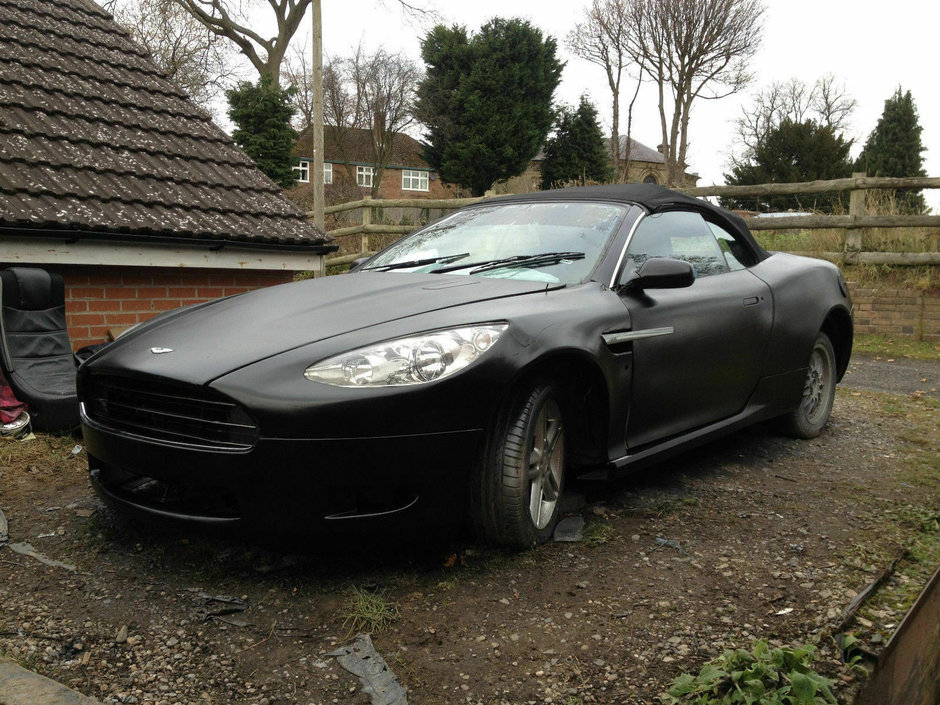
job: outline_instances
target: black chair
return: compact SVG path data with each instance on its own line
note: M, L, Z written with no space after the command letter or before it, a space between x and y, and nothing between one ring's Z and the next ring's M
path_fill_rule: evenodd
M0 361L5 375L18 399L28 404L33 427L42 431L63 431L79 425L79 408L76 391L76 359L72 352L66 325L64 282L62 276L38 268L12 267L0 272L2 295L0 299Z

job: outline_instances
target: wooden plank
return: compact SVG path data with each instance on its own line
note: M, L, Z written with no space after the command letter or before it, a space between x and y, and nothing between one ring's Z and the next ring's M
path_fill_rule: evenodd
M793 183L777 183L741 186L716 185L683 189L676 189L686 194L699 197L710 196L721 196L740 197L770 195L789 195L849 191L856 189L931 189L940 188L940 177L908 177L902 178L880 177L849 178Z
M217 269L285 271L315 271L320 269L321 256L275 251L266 252L228 246L212 251L207 244L196 247L89 241L64 242L60 239L4 236L0 241L0 260L8 265L25 264L54 264Z

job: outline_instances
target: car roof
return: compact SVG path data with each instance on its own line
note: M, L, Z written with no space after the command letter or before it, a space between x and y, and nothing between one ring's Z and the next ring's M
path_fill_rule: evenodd
M693 210L702 214L707 220L717 223L749 244L761 260L770 255L756 241L742 218L736 214L701 200L655 184L636 183L632 184L614 184L554 189L524 194L504 196L486 200L479 205L512 202L569 201L599 201L638 205L650 214L676 210Z

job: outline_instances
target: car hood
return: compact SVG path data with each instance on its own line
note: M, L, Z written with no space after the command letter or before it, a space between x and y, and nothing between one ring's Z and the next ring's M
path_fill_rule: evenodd
M435 275L404 273L364 273L313 279L259 290L164 315L133 330L86 363L89 372L143 373L203 385L229 372L277 354L349 332L430 312L490 300L542 292L559 286L548 286L543 282L454 275ZM401 334L417 333L402 322Z

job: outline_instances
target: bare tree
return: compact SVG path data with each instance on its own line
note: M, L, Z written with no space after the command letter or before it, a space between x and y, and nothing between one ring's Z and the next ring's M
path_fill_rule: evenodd
M271 9L277 31L272 37L265 37L254 28L255 24L248 16L242 3L237 0L172 0L216 35L232 41L258 72L260 77L271 77L275 82L279 82L281 65L291 40L307 10L313 0L265 0Z
M397 136L414 121L413 106L416 87L421 77L421 72L416 63L400 53L391 53L381 49L369 54L360 45L350 57L330 57L325 61L323 86L324 98L324 116L329 128L329 142L339 153L346 167L346 174L352 178L354 155L351 147L360 140L359 131L367 132L372 164L376 167L373 177L373 196L377 193L384 170L393 154ZM291 57L289 74L292 84L299 86L301 94L305 84L309 84L309 70L299 69L304 63ZM297 105L302 115L306 115L312 111L309 105Z
M758 146L764 142L767 136L785 120L798 124L811 119L833 130L836 134L845 132L857 102L846 94L844 85L838 83L832 73L819 78L811 88L799 78L792 78L784 82L774 82L754 95L752 104L743 108L742 113L736 121L736 138L741 154L731 158L732 164L743 163L752 158Z
M294 48L285 60L284 77L288 85L293 87L294 91L291 97L291 103L295 109L295 118L293 126L301 133L313 124L313 98L314 86L310 52L308 49L300 49Z
M621 142L619 133L620 117L620 91L622 76L627 65L634 63L627 52L630 27L629 3L633 0L592 0L591 4L584 12L584 18L567 36L566 43L570 51L576 56L599 66L605 70L612 98L612 126L610 144L611 158L620 175ZM636 89L628 107L625 162L628 171L631 142L632 111L640 86L640 75L638 71Z
M352 166L353 132L364 128L369 123L365 116L364 105L355 88L355 82L348 79L349 65L359 66L363 61L362 55L363 51L360 44L352 58L331 57L325 62L323 86L324 97L324 119L330 127L331 141L343 160L345 168L345 178L354 186L356 182Z
M257 71L260 77L269 76L279 83L281 67L291 41L313 0L231 0L173 0L217 36L224 37L234 43ZM259 6L268 5L275 21L276 33L270 37L264 37L255 27L257 23L251 19L249 9L253 6ZM436 17L434 12L408 0L397 0L404 13L411 16Z
M372 195L376 196L384 171L394 152L395 142L399 134L414 121L413 113L416 90L422 74L416 63L409 59L403 53L392 54L380 49L368 61L365 72L358 72L357 92L364 107L364 112L370 119L370 128L371 145L376 167L373 183Z
M172 0L139 0L132 2L113 1L108 9L114 13L116 21L127 29L133 38L147 48L157 66L167 73L169 79L201 106L208 110L212 101L235 76L232 51L226 42L208 30Z
M827 74L816 81L812 106L822 122L836 132L844 132L848 129L852 114L857 106L857 101L847 94L844 83L836 83L836 78L831 74Z
M764 8L761 0L635 0L630 7L629 52L657 87L662 134L662 148L668 185L683 186L687 166L688 137L692 106L696 99L718 99L740 91L752 79L747 68L759 45Z

